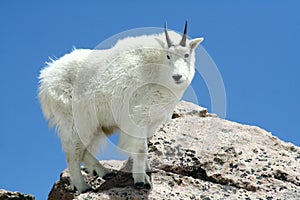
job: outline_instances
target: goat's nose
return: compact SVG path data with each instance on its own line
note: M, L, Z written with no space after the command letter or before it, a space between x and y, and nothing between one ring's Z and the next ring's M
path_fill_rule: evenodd
M178 74L174 75L172 77L176 82L180 80L182 77L182 75Z

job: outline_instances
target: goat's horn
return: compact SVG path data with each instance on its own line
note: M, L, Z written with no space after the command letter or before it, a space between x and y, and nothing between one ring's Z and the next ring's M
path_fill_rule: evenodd
M186 46L187 32L187 22L188 24L187 19L185 25L185 26L182 38L181 42L180 40L180 45L184 47L185 46Z
M165 33L167 44L169 48L172 46L173 46L173 44L169 37L167 29L167 23L165 23L164 30L165 28Z

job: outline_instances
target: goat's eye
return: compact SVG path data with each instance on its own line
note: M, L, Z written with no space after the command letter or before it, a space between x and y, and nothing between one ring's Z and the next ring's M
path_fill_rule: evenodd
M183 56L186 58L190 57L189 56L189 54L187 53Z
M171 56L167 55L167 59L170 59L170 57Z

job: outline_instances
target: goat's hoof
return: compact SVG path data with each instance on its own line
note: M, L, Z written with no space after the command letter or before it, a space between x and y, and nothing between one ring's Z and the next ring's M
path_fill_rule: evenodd
M107 180L108 180L116 176L116 173L114 172L110 172L106 174L102 177L102 179Z
M84 193L94 191L93 188L90 187L88 188L81 192Z
M84 193L88 192L93 191L93 188L91 187L87 187L87 188L80 191L75 187L77 186L74 186L73 190L71 191L75 193L76 192L80 193Z
M135 183L134 184L135 188L139 189L143 189L144 187L144 182L137 182Z
M146 183L145 185L144 183L144 188L148 190L152 189L151 188L151 184L150 183Z
M93 176L97 176L98 175L96 171L94 170L93 169L92 174Z

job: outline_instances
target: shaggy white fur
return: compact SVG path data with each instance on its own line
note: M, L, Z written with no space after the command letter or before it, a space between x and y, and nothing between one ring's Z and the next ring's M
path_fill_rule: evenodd
M126 151L133 160L133 178L137 187L151 188L150 178L146 173L150 168L146 158L147 150L147 138L151 137L157 127L169 119L176 104L181 97L193 78L195 58L194 53L195 48L202 42L203 38L199 38L186 41L186 45L173 45L169 47L166 42L165 33L154 35L147 35L126 38L118 41L116 45L109 49L103 50L77 49L59 59L47 64L45 68L41 70L40 77L39 97L44 115L51 125L56 126L64 149L73 186L81 193L91 188L83 179L79 166L83 162L90 172L96 172L100 177L109 178L114 175L112 171L103 167L95 157L98 148L105 135L111 134L120 129L120 137L118 146L124 151ZM181 35L170 30L169 36L172 41L181 41Z

